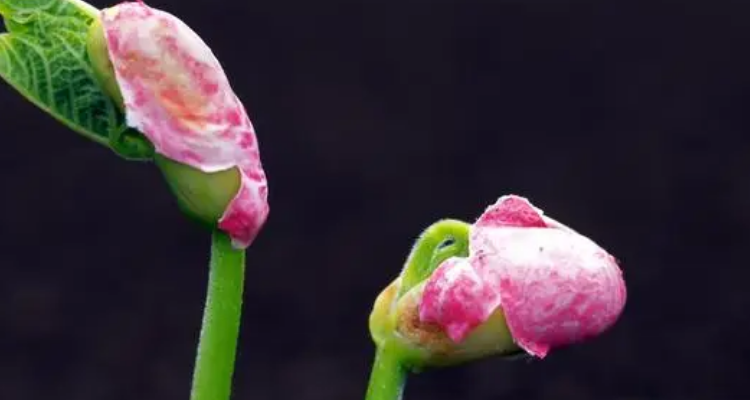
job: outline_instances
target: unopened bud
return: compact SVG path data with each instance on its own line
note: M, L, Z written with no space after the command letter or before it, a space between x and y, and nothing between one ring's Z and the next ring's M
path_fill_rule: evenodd
M615 323L624 308L627 294L621 270L613 257L591 240L543 214L525 199L517 196L504 196L486 210L468 230L460 230L460 223L447 220L429 227L415 246L403 272L377 299L370 320L370 330L376 344L398 349L405 363L417 367L450 365L494 355L511 356L522 354L543 358L553 349L577 343L601 334ZM443 237L450 238L457 246L443 246Z
M266 177L261 164L258 143L253 126L242 103L235 94L221 65L205 42L182 21L170 13L152 8L141 2L126 2L101 11L96 21L91 25L87 46L90 60L101 88L124 110L128 126L142 133L154 145L154 159L164 175L182 210L194 220L229 233L236 248L245 248L250 245L265 223L269 210L267 199L268 191Z

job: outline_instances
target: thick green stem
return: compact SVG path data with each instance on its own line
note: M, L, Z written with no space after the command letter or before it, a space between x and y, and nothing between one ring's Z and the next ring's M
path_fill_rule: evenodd
M228 400L230 396L240 322L244 279L245 251L233 248L230 237L216 230L212 237L212 244L208 290L192 385L191 400Z
M403 392L408 376L408 370L400 359L396 348L386 343L377 349L366 396L366 400L401 400Z

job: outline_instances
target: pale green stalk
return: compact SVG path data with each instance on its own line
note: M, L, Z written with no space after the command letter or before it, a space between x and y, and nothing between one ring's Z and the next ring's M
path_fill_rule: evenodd
M245 251L233 248L230 237L219 231L213 231L208 289L192 385L191 400L228 400L230 397L240 323L245 269Z

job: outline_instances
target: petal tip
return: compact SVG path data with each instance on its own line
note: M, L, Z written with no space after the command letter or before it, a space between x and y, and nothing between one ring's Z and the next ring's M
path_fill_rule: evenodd
M475 223L474 226L479 227L548 227L543 218L543 212L531 204L527 198L511 194L500 197L494 204L488 207Z
M264 181L259 182L253 181L243 174L241 187L235 197L228 206L224 214L218 223L218 227L229 234L235 247L243 249L250 246L266 223L270 210L267 200L267 188Z

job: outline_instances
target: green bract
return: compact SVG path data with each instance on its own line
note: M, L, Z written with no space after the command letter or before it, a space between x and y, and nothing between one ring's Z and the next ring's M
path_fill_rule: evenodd
M135 160L147 160L153 157L153 146L138 131L126 128L124 114L98 85L87 52L87 40L90 27L97 19L98 10L87 4L77 0L0 0L0 13L9 32L0 34L0 76L27 99L67 126L94 141L111 148L122 157Z

